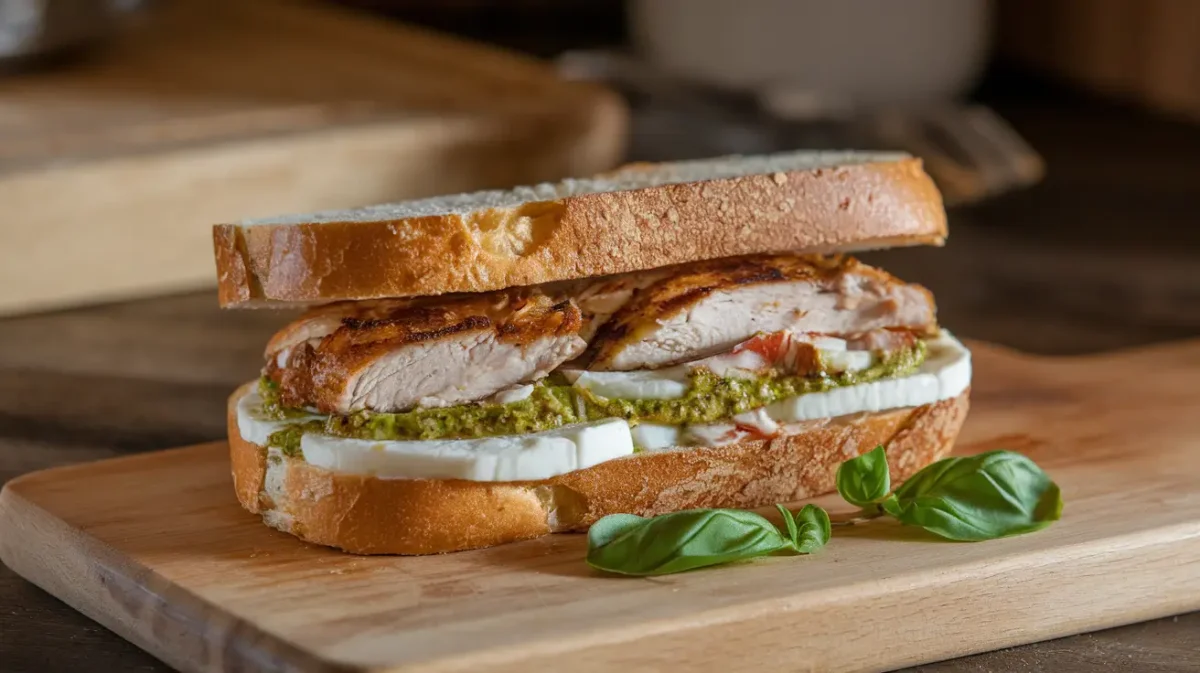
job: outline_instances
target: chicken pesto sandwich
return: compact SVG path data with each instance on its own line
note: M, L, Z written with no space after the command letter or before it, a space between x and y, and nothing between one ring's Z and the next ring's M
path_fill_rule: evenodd
M304 539L358 553L429 554L489 546L556 532L581 531L607 513L650 515L697 507L758 507L830 492L840 462L883 444L895 479L902 479L949 452L966 414L971 371L969 352L937 323L932 294L848 256L852 250L943 242L947 230L941 197L917 160L904 155L795 153L630 167L597 178L217 226L214 233L222 306L309 308L268 341L261 376L236 390L229 402L229 438L236 497L267 524Z

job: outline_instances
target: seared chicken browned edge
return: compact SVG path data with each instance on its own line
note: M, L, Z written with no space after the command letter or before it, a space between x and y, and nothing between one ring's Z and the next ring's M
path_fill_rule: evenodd
M931 293L850 258L780 254L727 259L641 273L464 296L347 302L316 308L278 332L267 347L263 390L269 406L280 414L320 414L326 417L318 429L327 433L381 439L472 437L543 430L595 418L622 417L634 423L702 424L731 419L769 403L805 393L910 373L924 358L924 338L938 333Z
M267 375L279 384L281 404L291 407L309 406L328 413L347 413L363 409L394 411L419 406L451 406L487 397L514 383L542 378L563 362L580 354L588 343L579 335L584 323L578 306L570 298L553 298L535 290L514 290L463 297L435 305L374 304L359 312L351 305L340 305L313 314L286 328L285 350L268 355Z
M758 333L788 332L833 335L854 335L881 329L910 329L928 333L934 329L935 313L932 295L921 286L905 284L886 273L850 258L776 255L723 260L692 265L687 270L660 280L637 294L603 328L595 343L597 354L590 368L618 370L651 369L695 359L701 355L722 352Z

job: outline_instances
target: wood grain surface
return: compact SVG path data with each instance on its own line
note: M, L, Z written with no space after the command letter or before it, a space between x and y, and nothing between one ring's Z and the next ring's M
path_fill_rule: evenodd
M740 665L772 670L882 670L1200 609L1200 486L1194 478L1200 447L1200 341L1150 349L1076 359L1036 358L976 345L972 411L957 448L961 454L1006 447L1031 455L1061 484L1067 505L1063 521L1037 534L977 544L952 544L885 521L839 531L827 549L809 558L780 558L652 580L613 579L591 571L583 564L584 536L557 536L480 551L432 557L357 557L306 544L263 526L234 502L223 442L31 474L8 483L0 497L0 558L13 569L174 666L190 671L232 671L261 667L303 670L542 670L569 655L577 671L598 671L636 665L664 671L685 661L690 670L727 670ZM849 509L832 497L820 501L833 509Z
M59 67L5 77L0 97L0 314L212 286L211 224L251 217L345 207L584 175L612 167L623 153L625 110L617 96L595 86L563 81L549 64L496 49L307 2L275 0L173 0L107 47Z

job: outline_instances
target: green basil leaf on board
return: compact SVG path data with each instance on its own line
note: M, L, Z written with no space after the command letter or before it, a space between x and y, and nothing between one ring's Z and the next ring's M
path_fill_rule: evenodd
M776 507L783 519L788 536L795 546L799 536L799 529L794 516L783 504L776 504Z
M799 522L799 534L792 533L792 540L796 551L803 554L810 554L822 548L829 541L831 534L831 524L829 514L822 508L810 504L804 506L795 517Z
M615 538L627 531L639 526L646 520L642 517L630 514L613 514L602 518L590 527L588 533L589 545L600 546L606 545Z
M1032 460L1019 453L1007 451L993 451L972 456L947 458L926 467L904 483L883 505L887 512L905 524L918 526L948 539L963 541L981 541L1036 531L1059 519L1063 506L1060 489Z
M835 480L837 490L843 499L852 504L862 508L867 508L887 498L891 491L890 476L884 448L881 444L871 451L842 463L837 470Z
M647 519L623 514L615 535L611 535L613 527L603 518L589 530L588 564L597 569L616 573L641 576L667 574L761 556L792 545L770 521L753 512L728 509L701 509L676 512ZM599 526L599 534L592 533ZM634 524L633 518L641 519Z
M649 518L626 514L611 515L601 519L589 529L587 562L594 568L613 573L638 576L662 575L762 556L785 550L805 554L818 550L828 541L830 526L828 514L819 507L807 505L795 516L780 504L779 509L786 528L786 534L765 518L753 512L733 509L700 509L677 512Z
M1063 504L1059 487L1029 458L1010 451L994 451L973 456L947 458L925 467L892 493L884 448L879 447L842 465L835 478L838 491L849 503L872 510L871 517L889 514L905 524L917 526L950 540L979 541L1036 531L1061 518ZM821 549L830 540L831 524L827 511L811 504L794 513L778 504L784 531L754 512L731 509L696 509L647 518L619 513L600 519L589 529L587 563L598 570L634 576L662 575L762 556L785 550L805 555Z

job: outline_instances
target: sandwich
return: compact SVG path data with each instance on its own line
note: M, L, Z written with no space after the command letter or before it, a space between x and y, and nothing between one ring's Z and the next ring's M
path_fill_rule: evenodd
M561 532L583 531L604 515L623 512L646 516L699 507L757 508L832 492L837 465L882 444L894 479L903 479L949 452L968 410L970 351L939 325L931 292L857 260L854 251L921 244L942 245L948 232L941 197L918 160L903 154L801 153L629 166L597 177L339 211L217 225L214 232L220 303L226 308L305 308L267 342L261 374L229 397L228 430L234 488L239 502L268 525L314 543L362 554L431 554L485 547Z

